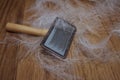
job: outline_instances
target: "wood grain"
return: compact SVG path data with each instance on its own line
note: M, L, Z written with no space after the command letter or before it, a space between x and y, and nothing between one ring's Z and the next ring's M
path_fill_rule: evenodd
M11 43L7 43L7 44L0 45L0 80L14 80L16 79L17 67L17 63L16 56L18 48L17 46L12 46L12 44ZM24 2L23 1L25 0L17 1L19 0L1 0L0 3L0 25L1 23L0 30L0 40L3 41L5 37L6 33L5 28L4 28L6 24L6 22L15 22L20 23L21 19L20 21L23 12L21 11L25 9L22 9L22 8L24 4ZM10 47L12 48L9 48Z
M16 59L17 57L17 53L21 51L22 53L23 48L21 48L19 44L15 46L16 45L12 45L12 43L7 43L5 44L0 44L0 80L60 80L60 79L50 72L47 71L37 64L38 63L34 60L34 56L32 55L29 56L25 58L20 62ZM72 72L71 73L76 75L76 77L79 76L83 78L85 79L83 80L120 80L120 62L116 60L115 62L101 63L89 62L85 64L81 65L82 64L75 64ZM24 9L33 4L34 0L1 0L0 3L0 41L4 40L6 35L8 34L10 34L5 31L5 26L7 22L9 22L22 23L22 22L24 18ZM110 42L109 43L110 47L114 50L120 50L120 43L119 41L120 39L116 37L112 37ZM104 28L106 32L103 33L106 33L102 36L104 36L108 34L107 30L106 25L111 25L109 24L114 21L109 21L111 20L117 20L117 17L113 16L112 18L110 15L111 19L104 19L102 23ZM59 7L53 7L55 6L56 5L52 3L54 5L54 6L51 6L51 3L49 3L47 3L45 7L49 7L49 5L51 10L53 8L55 9ZM78 5L75 0L69 0L72 1L70 4L76 7ZM69 57L73 55L71 54L70 54ZM97 40L92 39L92 40L97 41ZM99 18L101 18L100 16ZM107 23L108 21L109 23ZM119 14L118 15L119 17Z

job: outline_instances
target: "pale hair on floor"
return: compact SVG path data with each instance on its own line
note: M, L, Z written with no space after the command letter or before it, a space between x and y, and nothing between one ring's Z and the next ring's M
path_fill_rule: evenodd
M120 38L120 0L36 0L34 4L30 7L25 10L24 24L26 24L37 27L38 28L45 28L49 29L50 26L53 22L56 17L60 17L68 21L77 27L77 31L71 47L69 54L67 58L63 60L59 60L56 58L47 54L43 54L44 52L45 51L40 48L40 43L42 39L42 37L35 37L23 34L20 34L19 37L12 36L12 37L8 35L3 42L0 42L0 44L5 44L5 42L7 42L11 40L15 45L20 44L21 44L25 47L26 51L22 53L19 52L18 57L20 60L24 58L29 55L35 55L35 58L42 67L48 71L53 73L54 74L58 77L65 80L75 80L82 79L82 78L78 76L75 79L75 75L71 74L71 71L73 71L74 64L83 64L92 61L108 62L110 61L119 60L120 53L119 55L120 50L114 51L111 50L111 48L108 43L110 42L111 37L115 36L119 38ZM32 14L28 16L29 12L30 13ZM71 66L71 70L69 70L70 68Z

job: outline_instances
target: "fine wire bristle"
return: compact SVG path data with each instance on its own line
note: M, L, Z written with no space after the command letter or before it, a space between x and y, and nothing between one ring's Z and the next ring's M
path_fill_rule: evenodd
M47 37L47 38L44 39L43 41L44 41L43 45L45 45L43 46L48 48L46 49L53 50L51 51L58 55L60 55L64 57L67 52L67 51L69 48L72 41L72 39L76 30L75 27L74 27L66 21L60 18L56 18L56 19L53 26L52 27L54 28L50 29L50 31Z

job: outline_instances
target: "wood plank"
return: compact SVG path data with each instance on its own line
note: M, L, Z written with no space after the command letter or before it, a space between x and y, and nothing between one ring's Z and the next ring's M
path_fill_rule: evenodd
M10 40L7 43L1 44L0 45L0 80L67 80L63 77L64 78L61 78L55 75L59 73L56 73L56 74L47 70L39 62L39 65L35 59L34 53L24 58L20 61L18 59L18 55L21 53L23 56L25 52L22 44L13 45ZM72 74L73 80L80 80L78 79L85 80L120 80L120 61L118 60L111 62L102 62L92 61L84 63L85 64L79 63L80 62L67 66L70 66L68 70L66 67L66 72ZM30 7L35 1L36 0L25 0L27 1L21 0L1 0L0 5L0 41L3 41L7 35L8 34L11 36L14 36L19 37L16 35L11 33L6 33L5 28L5 24L8 22L12 22L20 24L22 24L22 23L26 18L24 10ZM89 34L89 32L84 36L88 37L91 42L95 44L105 37L109 35L108 31L108 27L112 25L113 25L114 22L119 21L118 17L120 17L120 16L117 12L116 16L108 16L106 19L100 16L96 17L101 20L101 29L102 29L99 33L100 36L99 37L93 34ZM107 46L108 46L114 51L119 51L120 49L120 38L116 36L112 36L109 41ZM79 47L81 46L76 45L75 41L74 41L68 55L69 58L76 57L73 53L76 46ZM80 6L80 4L76 2L78 1L76 0L69 0L68 3L74 7L76 8ZM82 0L81 4L82 3L85 3L86 9L92 7L94 4L86 0L87 1ZM79 52L79 53L78 57L82 58L87 57L84 51ZM54 8L50 6L52 5L51 4L47 4L46 8L47 7ZM99 12L98 14L96 9L96 15L99 15ZM31 13L27 15L28 18L31 14Z
M16 57L18 52L18 46L14 45L13 44L8 42L9 43L6 43L0 44L0 80L14 80L16 79L17 67L17 61ZM6 34L5 26L7 22L15 22L19 23L19 18L22 22L22 20L21 20L23 11L22 7L23 9L22 5L24 5L24 1L23 3L24 0L19 0L21 1L15 0L1 0L0 3L0 25L1 23L0 28L0 41L4 41Z

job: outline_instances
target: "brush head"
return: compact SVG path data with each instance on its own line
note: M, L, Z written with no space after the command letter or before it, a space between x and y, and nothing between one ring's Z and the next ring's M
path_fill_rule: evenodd
M48 50L46 51L52 54L52 55L62 57L60 58L65 58L67 54L69 49L74 35L76 31L76 28L72 25L66 21L62 19L57 17L54 22L47 34L44 38L42 42L41 41L41 45L44 49Z

